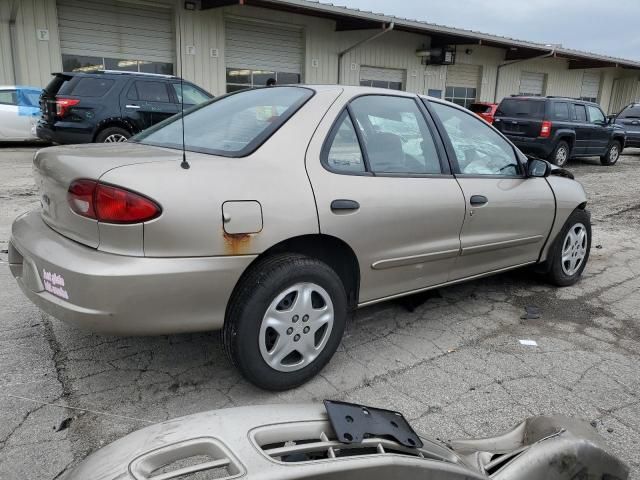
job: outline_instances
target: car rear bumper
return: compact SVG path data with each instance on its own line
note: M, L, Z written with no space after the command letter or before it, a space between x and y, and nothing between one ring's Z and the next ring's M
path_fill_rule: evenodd
M543 158L547 158L553 151L555 144L547 139L542 139L535 137L529 137L511 136L507 135L507 136L515 146L519 148L524 153L531 154Z
M39 139L49 142L60 144L70 144L91 143L93 140L93 130L89 128L80 128L76 126L72 128L62 128L57 126L53 126L41 122L36 125L36 134Z
M34 211L17 218L12 227L12 235L9 245L9 258L10 270L27 297L44 311L61 320L77 326L104 333L120 335L144 335L167 334L220 329L223 324L227 302L239 277L256 256L237 256L182 258L161 258L133 257L104 253L75 242L55 232L44 223L39 212Z

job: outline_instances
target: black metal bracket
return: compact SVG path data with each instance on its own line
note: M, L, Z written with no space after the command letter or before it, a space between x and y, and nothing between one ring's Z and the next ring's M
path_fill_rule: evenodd
M421 448L424 444L401 413L393 411L343 402L324 400L324 404L331 424L340 442L348 444L355 443L360 443L368 436L386 436L391 437L404 446L411 448Z

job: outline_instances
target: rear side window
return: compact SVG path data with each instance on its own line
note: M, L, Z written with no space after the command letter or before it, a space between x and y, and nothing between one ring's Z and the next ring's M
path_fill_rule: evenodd
M17 105L17 95L15 90L2 90L4 91L0 91L0 104L7 105Z
M273 87L253 90L246 90L201 104L186 112L184 116L184 135L186 150L230 157L240 157L250 154L286 122L313 94L313 90L296 87ZM182 149L182 124L180 115L176 115L136 135L131 141L177 149Z
M587 122L587 117L586 108L584 105L574 104L574 113L575 111L574 120L575 120L579 122Z
M70 92L66 93L70 95L84 97L102 97L111 89L115 82L115 80L103 78L80 78L75 84Z
M640 105L636 106L630 107L624 110L619 114L618 118L633 118L640 119Z
M329 148L326 154L326 164L331 170L341 172L363 172L366 170L362 154L356 132L350 117L345 110L342 114L328 139Z
M543 101L524 99L518 99L511 98L502 100L496 112L496 115L510 117L523 117L541 119L544 117L545 107L545 102Z
M552 112L554 120L569 120L569 111L568 104L563 102L553 102L553 108Z
M165 82L139 81L135 81L134 85L137 92L137 99L141 101L157 102L170 103L169 93Z
M350 105L356 123L361 132L371 172L378 173L441 174L441 169L438 156L432 135L424 118L414 99L389 96L367 95L353 100Z

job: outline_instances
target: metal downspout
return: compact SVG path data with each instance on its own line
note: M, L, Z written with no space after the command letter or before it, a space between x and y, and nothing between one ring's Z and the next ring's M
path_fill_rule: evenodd
M372 41L393 30L395 26L395 22L391 22L389 25L383 24L383 29L379 32L354 44L343 51L339 52L338 57L337 85L341 83L342 71L342 61L345 54L363 45Z
M494 103L497 103L497 98L499 82L500 72L503 67L532 60L536 60L550 57L555 56L556 50L555 48L549 52L545 54L538 56L529 58L510 61L502 63L498 65L497 70L494 92Z

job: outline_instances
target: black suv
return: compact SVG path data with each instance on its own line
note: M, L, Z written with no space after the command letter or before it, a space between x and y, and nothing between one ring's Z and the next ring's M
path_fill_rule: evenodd
M179 112L181 107L182 93L180 78L173 76L112 71L99 71L88 73L53 73L54 77L41 94L40 103L42 115L37 127L37 136L41 139L60 144L100 142L122 142L137 133ZM191 83L184 81L183 85L185 109L212 98L210 94Z
M513 96L502 100L495 114L494 126L504 134L523 152L544 158L559 166L565 165L570 158L581 157L599 156L603 165L612 165L616 163L625 144L625 133L623 129L608 120L598 105L594 103L563 97L543 97Z
M640 103L632 103L626 107L616 115L611 116L613 122L623 128L626 134L626 147L640 148Z

